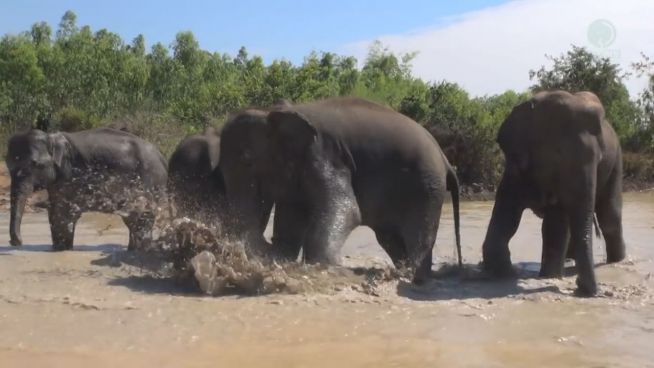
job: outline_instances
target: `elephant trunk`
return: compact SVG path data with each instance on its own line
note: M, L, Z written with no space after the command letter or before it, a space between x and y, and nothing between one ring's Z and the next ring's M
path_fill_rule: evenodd
M34 188L31 181L27 178L13 178L11 183L10 204L11 207L10 212L10 244L14 246L18 246L22 245L22 239L20 229L23 215L26 203Z
M229 219L223 219L223 223L244 240L250 249L258 253L268 245L263 236L265 229L270 217L273 203L264 196L259 189L257 184L250 186L243 186L228 193ZM244 190L245 187L250 190Z

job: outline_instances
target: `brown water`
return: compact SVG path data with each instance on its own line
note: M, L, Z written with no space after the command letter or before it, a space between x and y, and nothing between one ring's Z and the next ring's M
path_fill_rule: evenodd
M527 212L511 246L513 261L522 271L519 281L472 281L456 277L442 278L418 289L399 281L383 284L374 296L347 288L329 294L271 295L259 297L204 297L189 293L167 281L153 278L140 268L142 260L125 255L126 231L119 218L100 215L86 215L78 227L74 252L50 253L50 236L45 214L26 215L23 227L24 247L19 249L8 247L8 213L0 213L0 367L85 367L146 366L167 367L240 366L244 367L429 366L501 367L550 366L635 367L654 366L654 282L651 276L654 271L654 193L626 194L623 220L630 259L620 264L596 268L603 296L590 299L573 298L574 276L559 280L542 280L530 277L538 272L540 253L540 221ZM491 202L469 202L462 205L463 252L466 263L474 265L480 261L480 249L492 206ZM344 251L346 264L370 266L389 263L370 230L362 227L351 234ZM446 204L437 243L437 262L455 263L451 211ZM596 263L604 260L603 243L595 240Z

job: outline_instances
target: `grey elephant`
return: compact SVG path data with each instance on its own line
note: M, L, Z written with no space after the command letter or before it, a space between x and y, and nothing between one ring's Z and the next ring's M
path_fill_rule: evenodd
M453 201L456 239L460 262L458 182L455 173L433 137L421 126L407 117L388 108L359 98L333 98L306 104L276 106L268 110L249 109L234 115L224 126L222 133L220 166L225 180L227 196L238 223L238 231L248 239L257 241L267 221L273 202L275 206L272 250L291 260L297 259L301 249L305 262L330 264L339 263L341 249L349 233L358 225L368 225L375 233L378 241L397 267L404 264L414 270L414 281L420 282L431 274L432 253L446 191L450 190Z
M10 243L15 246L22 245L20 228L26 201L33 190L47 189L49 200L48 214L54 250L72 249L76 224L82 213L93 211L120 214L129 230L129 240L128 249L133 249L150 240L155 217L155 212L160 200L165 199L167 172L165 159L153 145L129 133L107 128L71 133L46 133L37 129L13 135L9 141L6 162L12 179L11 184Z
M543 241L541 277L562 277L567 247L573 255L578 273L577 290L580 295L594 295L597 289L593 265L592 242L593 217L595 213L606 244L607 262L617 262L625 258L625 244L623 239L621 218L622 166L621 148L616 133L606 119L603 107L597 96L589 92L570 93L562 91L540 92L529 100L515 107L500 128L497 140L506 158L505 169L496 194L496 199L483 247L483 266L494 275L510 274L512 270L508 243L517 230L523 210L528 208L543 219L542 230Z
M181 141L169 160L168 193L176 210L176 216L192 218L207 222L221 221L225 205L225 190L222 175L218 166L220 150L220 137L218 131L213 128L207 128L204 133L190 136Z

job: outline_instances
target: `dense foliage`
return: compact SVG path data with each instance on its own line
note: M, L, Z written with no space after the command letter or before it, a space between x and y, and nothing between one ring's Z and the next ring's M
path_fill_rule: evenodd
M489 186L495 184L503 162L495 141L496 130L515 104L527 99L530 94L510 91L494 96L472 97L459 85L445 81L428 83L411 75L411 62L415 54L396 55L377 42L372 45L362 67L355 58L326 52L309 54L299 66L285 60L276 60L266 66L261 57L249 55L244 47L234 56L202 50L192 32L179 32L170 46L157 43L147 52L142 34L127 43L118 35L105 29L94 31L88 26L78 27L75 13L67 11L55 31L45 22L35 23L29 31L16 35L5 35L0 41L0 123L1 143L15 130L37 125L52 129L75 130L105 124L119 124L157 143L168 154L182 135L202 129L205 125L220 125L228 113L247 106L266 106L280 99L301 102L337 95L353 95L371 99L396 109L418 121L434 134L457 169L462 183ZM532 90L559 88L571 90L589 89L597 93L607 107L607 114L619 133L624 145L632 151L652 152L654 83L642 94L639 101L631 101L623 82L624 76L617 66L606 59L599 58L582 48L573 47L566 55L550 58L554 65L530 72L536 83ZM647 59L638 66L641 73L653 74Z

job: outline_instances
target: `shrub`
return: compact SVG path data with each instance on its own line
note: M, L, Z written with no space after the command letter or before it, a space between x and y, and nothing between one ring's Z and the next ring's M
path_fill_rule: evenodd
M57 131L73 132L95 128L99 125L99 119L91 114L81 110L71 107L63 109L56 114L55 115L53 123L52 130Z

